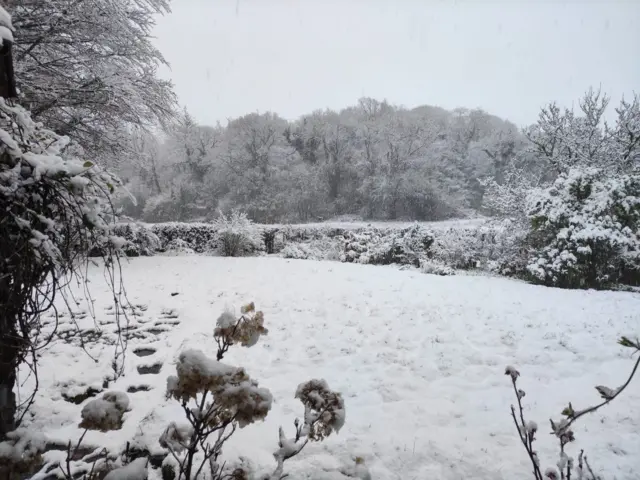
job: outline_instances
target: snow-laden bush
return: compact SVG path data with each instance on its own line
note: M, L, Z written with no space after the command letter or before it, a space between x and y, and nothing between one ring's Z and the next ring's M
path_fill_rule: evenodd
M444 230L439 230L428 253L429 259L457 270L464 270L477 269L508 276L515 276L522 272L526 264L526 258L523 253L522 241L527 232L521 222L506 219L502 220L492 220L473 228L451 228Z
M170 222L166 223L154 224L150 227L152 231L160 240L163 249L166 249L173 241L178 240L185 242L187 247L198 253L203 253L208 252L212 249L217 249L216 244L217 229L211 224L205 223L190 223Z
M245 213L235 211L228 215L221 213L219 217L213 221L213 225L216 231L216 243L220 253L224 256L234 257L252 254L265 249L262 233L259 227L252 222Z
M344 252L339 259L343 262L384 265L394 264L419 266L421 258L426 256L434 240L433 234L417 224L411 227L394 230L367 229L359 232L349 231L344 232Z
M21 428L7 433L7 439L0 443L0 478L10 480L27 478L36 472L43 464L41 455L45 449L46 439L40 433Z
M532 228L529 240L534 252L526 269L532 281L546 285L567 288L601 288L620 282L636 285L640 283L640 176L630 174L611 177L604 171L592 168L574 169L560 176L550 188L540 191L531 199L532 207L529 215Z
M423 273L436 275L443 276L455 275L455 269L439 261L430 259L425 259L420 261L420 269Z
M195 252L189 245L186 241L180 238L175 239L170 241L163 249L164 252L169 255L191 255L195 253Z
M65 294L66 276L74 273L83 280L84 270L81 265L94 250L101 252L109 281L115 282L117 258L126 242L113 231L116 218L111 197L121 183L118 178L91 162L74 157L68 138L59 136L32 120L28 112L18 105L10 105L0 97L0 208L1 212L0 243L0 349L0 439L16 427L16 405L13 391L17 368L29 354L36 361L35 348L31 340L38 337L44 312L53 307L53 299ZM10 18L3 8L3 19ZM119 298L120 293L114 292L114 296Z
M322 238L301 243L287 243L281 251L281 255L285 258L298 259L323 260L339 261L342 253L342 244L341 239L324 237Z
M295 259L309 259L313 257L311 250L307 244L295 244L291 243L286 245L285 245L281 252L281 253L284 258Z
M123 250L126 255L130 257L145 256L153 256L161 247L161 242L157 235L151 230L145 226L135 223L121 223L114 226L113 230L116 235L126 240L126 244L123 246Z
M232 478L243 479L280 480L284 478L284 462L297 454L311 441L319 441L340 430L346 420L344 402L340 394L332 391L324 380L312 380L299 385L294 396L304 405L303 421L295 420L295 437L288 438L281 426L279 433L279 448L274 454L277 465L273 472L258 477L244 467L220 461L224 445L238 428L243 428L264 419L270 411L273 401L271 393L249 377L243 368L235 367L221 362L228 349L236 344L248 347L255 345L267 331L264 327L264 315L251 303L242 308L240 318L226 311L219 318L213 334L219 348L214 360L198 350L186 350L180 354L176 367L176 374L167 378L167 396L180 404L185 414L185 422L169 424L160 439L160 445L168 451L171 459L162 466L167 476L180 480L193 480L200 478L219 480Z

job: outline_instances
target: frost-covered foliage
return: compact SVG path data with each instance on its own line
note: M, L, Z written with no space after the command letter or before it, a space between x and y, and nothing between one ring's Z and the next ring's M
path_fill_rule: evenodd
M34 355L30 339L39 333L41 314L52 307L54 297L64 293L65 276L74 272L83 278L83 270L80 266L92 250L100 251L113 286L117 275L117 256L126 242L114 232L115 214L111 201L112 195L121 184L118 178L91 162L70 156L64 151L69 145L69 138L59 136L32 120L28 112L18 105L9 105L4 99L0 99L0 208L3 212L0 231L0 256L3 260L0 270L0 427L0 438L8 431L12 430L15 413L15 398L12 392L15 379L15 370L28 354Z
M261 231L243 212L235 211L230 214L226 215L221 212L219 217L213 222L213 226L216 230L216 240L220 253L224 256L234 257L241 256L265 249Z
M434 238L431 232L416 224L412 227L386 231L371 228L361 232L346 231L344 235L344 252L339 259L344 262L386 265L392 264L411 265L419 266L420 259L424 257L433 243Z
M224 312L217 320L214 336L218 344L217 360L211 359L200 350L186 350L180 354L176 367L176 375L167 378L167 397L179 402L185 414L186 422L182 424L170 423L158 441L169 452L171 460L163 465L163 470L178 480L194 480L202 475L213 480L256 478L245 468L219 461L224 444L237 430L264 419L270 410L273 402L272 394L249 377L244 369L220 362L231 345L238 344L248 347L255 345L261 336L267 334L264 324L264 315L251 303L242 307L239 319L229 312ZM284 476L284 462L301 451L308 441L320 441L341 428L345 420L344 402L340 394L331 391L324 380L313 380L300 385L295 393L305 407L304 422L295 421L296 433L295 438L287 439L281 427L279 434L279 448L274 455L277 463L276 469L272 474L261 477L270 480L281 480ZM215 433L213 441L208 438Z
M535 448L539 427L535 421L527 421L524 414L523 401L526 395L525 391L517 386L520 372L513 366L506 366L505 375L509 376L517 402L517 407L511 404L511 417L517 429L519 438L531 462L531 472L535 480L570 480L574 478L581 480L602 480L606 478L596 474L583 449L578 454L577 459L570 454L567 447L576 440L574 425L580 418L588 414L593 413L611 402L625 390L633 379L640 366L640 356L635 361L630 374L622 385L616 388L612 388L600 385L594 386L603 401L590 407L576 409L571 402L563 409L559 420L550 419L551 433L558 441L559 449L558 458L554 466L549 466L545 468ZM633 341L627 337L621 337L618 342L621 346L632 350L635 354L640 353L640 340Z
M634 285L640 283L640 175L624 175L611 177L608 172L588 168L571 170L566 174L562 174L549 189L540 192L534 197L530 217L532 228L529 240L535 251L526 269L534 282L568 288L600 288L620 282Z

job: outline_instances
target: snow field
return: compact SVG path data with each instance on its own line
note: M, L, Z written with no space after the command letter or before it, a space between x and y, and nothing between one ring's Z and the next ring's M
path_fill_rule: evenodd
M195 347L215 358L216 345L212 335L217 317L228 307L238 313L241 305L252 300L264 314L269 334L251 348L233 347L225 357L225 363L245 367L250 376L273 393L274 405L266 421L238 431L224 452L229 460L245 455L258 470L273 470L279 424L292 433L294 417L302 415L302 404L293 398L297 384L312 378L324 378L332 389L344 394L347 421L340 433L319 444L312 444L284 465L293 479L342 479L337 470L353 463L352 456L363 455L374 479L498 479L529 478L530 466L511 420L509 408L515 399L504 370L509 363L521 371L520 387L525 390L526 417L540 424L538 447L543 468L556 464L558 447L547 426L550 414L556 418L570 400L577 409L599 401L594 385L619 386L632 367L627 350L615 344L619 335L637 335L639 330L640 295L631 293L560 290L534 286L507 279L476 276L439 277L387 267L267 258L226 258L191 256L134 258L123 267L130 302L141 307L132 315L125 376L109 386L110 391L146 387L129 395L132 405L119 432L88 432L84 443L118 449L129 441L160 453L157 441L169 421L182 422L183 414L176 402L165 399L166 377L175 373L175 361L182 350ZM95 362L76 345L57 340L41 354L41 390L30 424L61 443L80 436L80 410L90 399L77 405L64 399L93 387L99 390L111 367L113 329L108 308L111 301L99 268L94 268L90 283L98 324L102 324L100 341L85 345ZM640 446L640 382L636 381L610 406L576 424L577 443L569 447L570 456L585 448L591 463L619 480L637 478ZM79 320L82 329L94 328L89 315ZM50 451L49 460L63 454ZM147 348L140 357L133 350ZM22 388L27 391L32 382L30 378Z

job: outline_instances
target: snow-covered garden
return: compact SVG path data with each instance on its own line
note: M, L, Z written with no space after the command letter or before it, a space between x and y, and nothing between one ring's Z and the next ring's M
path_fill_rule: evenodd
M26 0L13 7L14 18L0 6L0 212L0 478L10 480L408 480L438 479L633 480L640 473L640 385L634 377L640 366L640 94L622 100L608 118L609 96L591 88L572 109L544 105L536 122L523 129L478 109L405 108L367 98L338 112L326 109L288 121L273 113L251 114L214 126L199 125L187 111L179 112L172 84L157 76L165 58L150 40L156 16L169 12L168 0L100 0L80 2Z
M302 415L302 404L293 396L299 383L320 377L345 398L346 422L341 430L321 444L312 443L286 465L293 479L345 479L357 456L361 456L374 479L521 479L530 468L508 410L515 399L505 367L511 364L520 370L527 417L540 425L539 453L542 467L554 466L558 458L557 438L547 434L549 417L557 418L570 400L577 409L597 402L596 384L621 385L630 369L629 350L615 344L620 336L637 330L640 295L620 292L568 291L528 285L514 280L476 276L442 277L388 267L268 258L170 257L133 258L123 265L130 303L136 308L129 314L128 347L123 376L103 389L103 382L113 374L110 366L116 337L111 293L103 284L101 268L92 268L89 276L97 325L92 320L84 301L74 308L79 334L67 316L61 320L59 336L40 356L40 394L24 427L44 433L50 443L64 447L69 440L77 441L83 431L79 426L82 407L108 390L129 392L130 409L120 430L103 433L91 431L84 437L85 453L103 447L119 452L129 441L131 449L148 450L159 466L167 453L158 442L166 426L184 416L177 402L165 398L168 376L174 375L179 353L196 348L215 358L216 344L213 334L217 318L227 309L239 314L240 306L252 300L263 313L268 333L252 348L233 347L224 361L242 367L272 393L274 402L265 420L238 431L227 444L223 458L234 464L242 458L257 472L273 471L279 425L293 429L293 419ZM634 382L615 403L585 418L575 429L576 444L566 448L574 458L584 447L595 468L621 480L637 478L640 438L638 417L633 413L640 398L640 385ZM45 453L45 462L64 461L65 450ZM32 386L32 379L26 379L25 392ZM150 470L157 479L161 470ZM85 338L84 352L78 339Z

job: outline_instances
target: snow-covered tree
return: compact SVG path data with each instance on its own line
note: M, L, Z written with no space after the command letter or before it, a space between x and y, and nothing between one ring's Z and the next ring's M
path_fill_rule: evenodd
M0 269L0 440L20 423L13 389L18 366L29 357L36 362L34 339L40 331L42 314L52 308L55 297L64 296L67 275L74 274L83 279L83 264L91 251L101 253L112 282L118 282L117 255L125 241L111 231L116 218L111 199L120 182L118 178L93 163L68 155L69 138L58 135L32 120L28 111L0 97L0 208L3 213L0 223L0 255L3 259ZM11 16L0 7L0 41L11 40ZM28 401L23 407L22 416L30 405ZM113 284L115 299L120 295Z
M583 169L575 168L565 174L561 174L550 188L540 191L531 197L532 207L528 215L532 226L528 244L535 249L530 259L527 269L533 281L547 285L569 288L601 288L620 282L631 284L640 284L640 175L629 175L611 176L609 172L592 168Z
M534 151L558 174L565 173L574 167L587 167L604 168L616 172L627 172L637 169L640 161L640 97L636 93L631 101L622 100L618 109L615 123L612 127L605 122L605 114L611 99L601 92L590 89L578 103L580 109L561 109L555 102L541 109L538 122L526 131L527 136L533 146Z
M173 116L176 100L170 83L157 77L158 67L166 62L151 40L151 33L157 15L169 11L169 0L96 0L88 1L66 0L22 0L13 5L13 19L16 30L15 69L21 94L34 119L42 122L58 134L67 136L79 143L93 159L99 154L115 164L121 159L131 127L147 126L164 122Z

